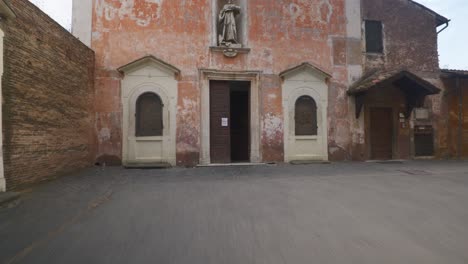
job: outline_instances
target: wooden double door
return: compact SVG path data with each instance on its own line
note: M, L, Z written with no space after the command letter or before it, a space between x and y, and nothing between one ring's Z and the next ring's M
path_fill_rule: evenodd
M211 163L250 162L250 82L230 81L210 81L210 149Z

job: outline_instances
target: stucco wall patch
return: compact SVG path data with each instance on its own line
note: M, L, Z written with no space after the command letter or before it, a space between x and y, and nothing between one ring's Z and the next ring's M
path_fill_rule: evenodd
M103 128L99 131L98 135L98 139L100 144L101 144L106 141L109 141L111 138L111 133L109 128Z
M283 119L270 113L269 113L265 115L263 122L264 140L268 141L272 141L274 142L278 141L278 138L281 138L283 131Z
M102 17L109 21L119 18L121 20L127 18L134 20L136 25L140 26L145 27L159 18L161 14L161 7L164 0L96 0L96 8L97 16Z

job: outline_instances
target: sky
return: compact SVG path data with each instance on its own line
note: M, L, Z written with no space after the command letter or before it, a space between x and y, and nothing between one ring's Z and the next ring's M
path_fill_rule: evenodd
M440 65L441 68L461 69L468 70L468 35L466 27L468 24L468 0L415 0L428 7L451 20L449 27L439 34L439 43ZM30 0L47 13L69 31L71 27L71 20L72 0Z

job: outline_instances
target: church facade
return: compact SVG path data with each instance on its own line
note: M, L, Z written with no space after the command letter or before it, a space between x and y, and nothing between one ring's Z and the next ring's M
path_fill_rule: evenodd
M410 0L233 0L194 0L180 1L158 0L74 0L73 34L95 51L95 114L96 158L99 163L116 164L132 167L164 165L189 166L239 162L249 163L310 161L408 159L420 156L445 157L444 105L437 50L437 35L448 19Z

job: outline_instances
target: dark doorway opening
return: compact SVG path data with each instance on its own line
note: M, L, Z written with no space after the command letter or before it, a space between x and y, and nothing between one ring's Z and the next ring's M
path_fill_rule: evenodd
M391 160L393 157L393 118L393 108L374 107L370 109L370 132L371 154L371 159L378 160Z
M249 152L250 140L249 141L250 136L249 99L249 87L244 83L235 83L231 88L230 96L231 120L231 162L248 162L250 158Z
M210 154L212 163L250 162L250 82L234 81L210 81Z

